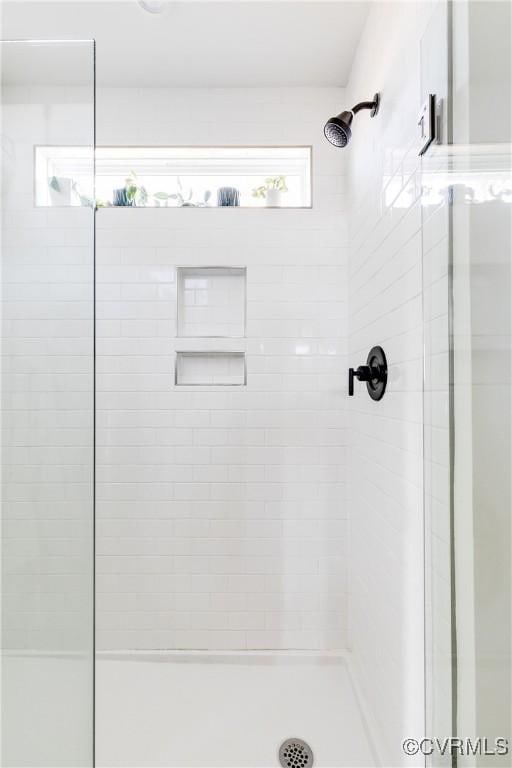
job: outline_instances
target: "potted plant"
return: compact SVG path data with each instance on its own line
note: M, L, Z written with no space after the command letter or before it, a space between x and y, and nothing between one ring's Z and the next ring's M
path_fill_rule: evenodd
M70 178L53 176L48 179L50 202L52 206L70 206L71 204L72 194L74 190L74 181Z
M176 200L178 207L206 207L211 196L211 190L205 190L202 201L193 201L193 189L191 188L185 193L180 177L177 177L177 184L178 189L177 193L157 192L153 196L159 203L163 202L166 206L169 200Z
M80 206L93 208L95 205L95 203L93 199L87 195L83 195L78 182L72 182L72 190L79 202ZM102 204L98 205L99 200L96 203L96 207L101 207Z
M236 207L240 206L240 193L238 189L234 187L229 187L220 187L217 191L217 203L218 207Z
M268 207L280 207L283 194L289 191L286 182L286 177L281 175L282 176L268 177L266 178L264 184L253 189L252 194L253 197L265 200Z
M148 194L146 188L138 182L137 174L131 170L130 173L126 180L125 187L129 206L143 207L146 205L148 198Z
M131 171L125 182L125 186L114 190L113 195L113 202L114 206L128 207L144 207L148 199L148 194L146 188L138 182L137 176L135 172Z

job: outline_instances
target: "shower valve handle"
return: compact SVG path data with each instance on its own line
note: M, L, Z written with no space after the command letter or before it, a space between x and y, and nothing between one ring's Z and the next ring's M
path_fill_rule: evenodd
M360 381L365 382L371 381L379 375L377 369L372 368L368 365L360 365L357 369L349 368L349 396L354 396L354 378L356 378Z
M355 369L349 367L349 373L348 392L349 396L354 396L354 379L357 378L360 382L365 382L369 396L374 400L380 400L383 396L385 392L387 383L387 363L384 351L379 345L371 349L367 358L366 364L362 365Z

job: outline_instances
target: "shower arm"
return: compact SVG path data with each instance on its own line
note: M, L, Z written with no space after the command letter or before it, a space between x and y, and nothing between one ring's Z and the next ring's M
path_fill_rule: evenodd
M376 93L373 101L364 101L357 104L350 110L354 116L358 112L366 109L371 110L371 117L374 117L376 115L379 108L380 98L378 93Z
M353 114L357 114L360 111L366 109L373 109L375 105L375 102L374 102L364 101L366 102L361 102L357 104L350 110Z

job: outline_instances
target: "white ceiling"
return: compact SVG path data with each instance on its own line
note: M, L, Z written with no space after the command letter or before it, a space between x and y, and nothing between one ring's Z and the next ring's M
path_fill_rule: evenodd
M97 47L97 80L100 85L157 86L341 86L346 84L355 50L366 18L369 3L364 1L334 0L168 0L163 14L151 14L141 9L135 0L59 0L2 0L2 39L95 39ZM65 77L79 76L79 71L62 72L63 50L52 59L47 49L37 56L37 66L29 62L26 67L26 78L32 82L55 82L59 72ZM8 59L16 61L16 67L11 69L18 82L23 79L23 62L26 57L22 54ZM83 57L74 57L76 71L83 66Z

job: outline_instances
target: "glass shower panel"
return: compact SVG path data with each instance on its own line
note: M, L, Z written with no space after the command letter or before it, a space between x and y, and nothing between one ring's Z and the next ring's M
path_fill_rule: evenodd
M511 496L510 475L512 440L511 355L512 139L511 8L510 3L463 1L447 5L446 34L439 34L437 50L444 51L448 97L445 113L446 123L442 144L424 160L424 193L425 443L427 736L459 739L443 755L436 749L428 764L465 766L510 765L510 747L498 740L510 738L512 717L511 700Z
M12 766L91 766L93 762L94 402L94 42L30 42L1 42L1 106L2 194L1 233L1 358L2 478L1 491L2 731L2 764ZM34 159L38 145L76 145L87 183L80 191L65 177L48 177L48 205L38 206L34 196Z
M495 740L510 737L512 717L511 702L511 485L510 481L512 408L511 395L511 354L512 152L512 8L508 2L466 2L453 4L453 116L452 179L453 202L452 225L453 277L453 421L454 613L456 630L457 696L455 700L457 729L460 736L487 738L487 754L477 754L476 765L510 765L510 758ZM459 756L460 765L475 765L475 757Z
M451 281L449 232L450 212L448 149L450 138L450 102L448 64L449 24L449 4L440 1L421 42L421 98L424 102L430 94L434 95L438 142L431 144L422 158L422 209L424 380L423 415L425 549L425 675L426 713L425 736L442 738L452 734L452 653L451 574L450 455L449 319L449 301ZM449 751L443 756L436 751L426 759L429 765L450 765L452 760Z

